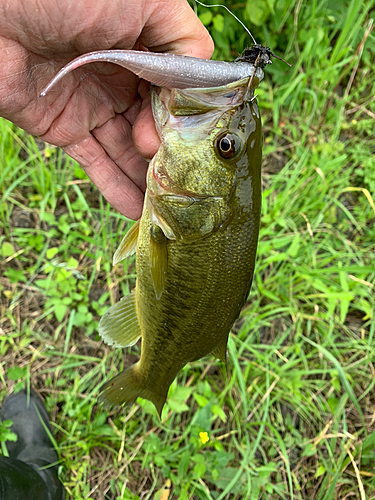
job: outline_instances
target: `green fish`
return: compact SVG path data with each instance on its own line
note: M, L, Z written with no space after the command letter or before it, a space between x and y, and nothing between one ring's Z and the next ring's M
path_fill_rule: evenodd
M152 102L154 117L161 140L161 147L149 166L145 202L142 217L126 235L114 257L114 264L136 251L137 282L135 290L109 309L100 321L99 332L104 341L117 347L132 346L141 336L142 340L141 356L139 362L123 371L104 386L100 399L109 406L113 406L134 402L138 396L152 401L160 415L167 397L168 389L178 373L187 363L212 354L225 361L228 335L248 296L253 276L258 237L261 201L261 159L262 135L259 109L247 90L248 78L221 88L185 90L152 88Z
M260 113L254 95L254 90L263 76L263 70L245 62L235 63L195 60L181 56L142 53L141 57L152 57L158 63L163 56L163 71L150 70L148 80L159 85L151 87L153 115L161 141L160 149L149 165L143 214L125 236L114 256L114 265L136 252L137 281L135 289L107 311L100 321L99 332L106 344L121 348L133 345L142 338L141 359L104 385L100 401L111 407L134 402L139 397L150 400L161 415L171 383L186 364L211 354L225 362L228 335L249 294L254 269L260 220L262 137ZM103 60L121 63L123 56L132 61L141 53L132 51L102 51L99 59L96 54L82 56L61 71L43 93L56 81L69 71L87 62ZM170 88L175 68L169 69L176 61L185 65L176 88ZM200 88L208 80L214 82L206 88ZM243 67L246 76L237 76ZM213 79L204 72L209 68ZM145 77L144 68L139 73Z

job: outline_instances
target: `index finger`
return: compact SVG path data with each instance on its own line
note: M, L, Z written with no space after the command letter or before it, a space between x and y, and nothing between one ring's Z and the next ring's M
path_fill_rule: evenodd
M91 133L90 135L78 143L73 145L69 145L63 148L65 152L79 163L84 169L88 176L97 187L101 193L112 206L122 214L131 219L136 220L140 218L142 211L144 196L143 190L127 175L121 169L108 155L103 147ZM145 168L145 161L139 156L139 169Z

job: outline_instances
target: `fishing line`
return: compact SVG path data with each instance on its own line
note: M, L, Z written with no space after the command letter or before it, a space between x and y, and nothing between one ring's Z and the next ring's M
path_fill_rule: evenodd
M224 5L217 4L213 5L209 5L205 4L198 0L193 0L197 3L207 8L218 7L222 7L239 22L249 35L255 45L257 43L255 39L244 23L232 12L231 12L229 8L228 8Z

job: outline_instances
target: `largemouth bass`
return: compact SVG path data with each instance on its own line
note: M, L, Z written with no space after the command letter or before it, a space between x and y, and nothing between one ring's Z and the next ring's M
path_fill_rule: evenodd
M191 76L178 78L179 88L151 87L153 115L161 141L159 150L149 165L143 216L128 232L114 256L114 264L136 252L137 281L135 289L106 312L99 324L99 333L105 342L116 347L131 346L142 337L141 356L139 362L125 370L104 385L100 400L110 406L132 403L138 396L150 400L161 415L170 385L178 373L187 363L212 353L224 362L229 332L247 299L253 276L260 220L262 136L260 114L252 92L263 76L262 70L247 63L239 63L248 65L246 76L230 83L216 78L211 88L192 88ZM164 71L156 77L152 73L152 81L164 86L166 77ZM73 62L69 70L79 66Z

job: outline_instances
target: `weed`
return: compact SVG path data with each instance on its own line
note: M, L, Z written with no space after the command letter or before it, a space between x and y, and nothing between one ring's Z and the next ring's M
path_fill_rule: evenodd
M77 165L58 150L29 137L5 121L0 121L0 355L0 398L26 384L34 385L45 399L53 421L60 454L61 477L71 499L113 500L163 498L168 479L171 483L170 499L313 499L375 498L374 364L375 360L375 263L374 154L375 81L371 56L375 49L372 23L374 1L277 1L236 3L232 7L242 21L255 23L253 33L258 43L267 42L273 51L293 64L291 71L276 60L269 69L258 94L265 130L262 222L255 279L248 302L230 337L228 372L212 357L187 365L173 384L160 422L151 403L142 399L124 411L108 412L95 404L102 384L121 369L133 363L140 353L137 345L124 353L107 347L97 338L97 322L107 308L134 287L135 274L133 258L112 269L111 258L130 223L105 204ZM217 8L208 11L198 6L198 14L214 35L216 56L233 60L248 42L234 19ZM0 428L0 443L13 438L6 422Z

